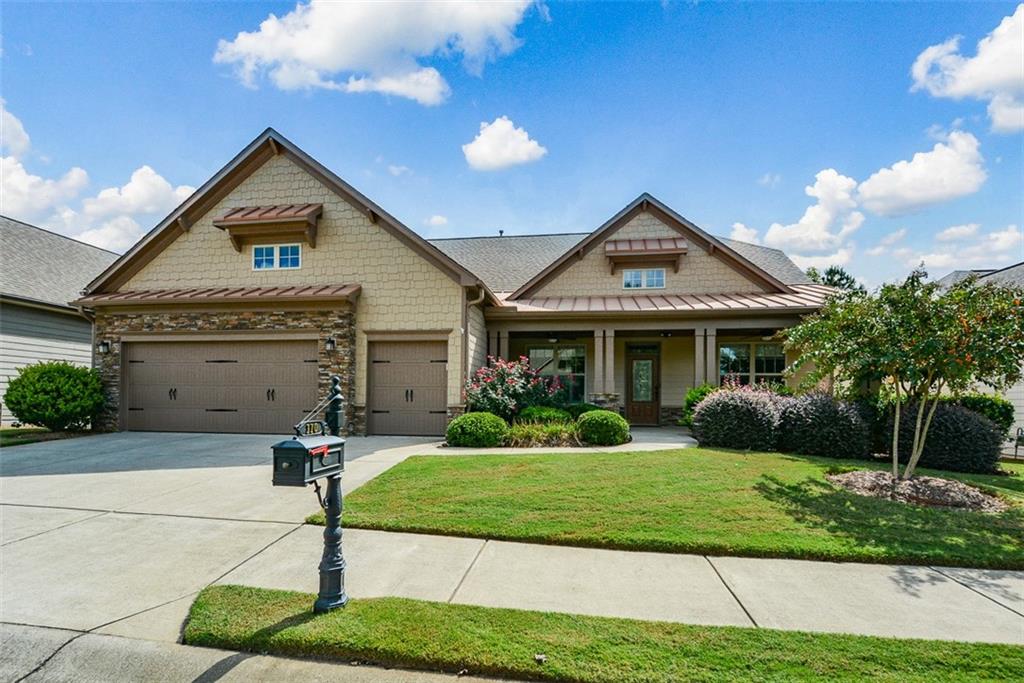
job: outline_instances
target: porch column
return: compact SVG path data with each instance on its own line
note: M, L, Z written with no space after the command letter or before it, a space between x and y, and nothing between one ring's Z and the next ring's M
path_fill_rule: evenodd
M500 330L497 334L498 336L498 349L497 356L503 359L508 359L509 351L509 332L505 331L503 334Z
M710 384L717 386L720 382L720 374L718 364L718 356L716 340L717 328L706 328L705 332L706 344L706 381Z
M499 347L498 339L500 333L494 330L488 329L487 352L487 356L498 356L498 345Z
M614 329L606 329L604 332L604 349L605 353L604 366L604 374L605 378L604 385L604 392L610 394L617 393L615 382L615 333Z
M605 329L594 329L594 366L592 374L592 381L591 394L597 394L604 393L605 378L604 363L605 346L604 341Z
M706 375L705 346L705 328L694 328L694 387L704 384Z

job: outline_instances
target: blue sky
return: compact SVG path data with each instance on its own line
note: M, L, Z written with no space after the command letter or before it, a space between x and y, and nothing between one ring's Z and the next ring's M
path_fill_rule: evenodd
M274 127L413 228L428 236L593 230L642 191L649 191L707 230L782 247L804 266L839 263L872 285L904 274L921 258L936 276L953 268L999 266L1024 259L1024 103L1024 7L1012 3L782 4L676 3L577 3L396 6L313 6L279 3L12 4L3 4L0 91L5 102L3 213L122 251L267 126Z

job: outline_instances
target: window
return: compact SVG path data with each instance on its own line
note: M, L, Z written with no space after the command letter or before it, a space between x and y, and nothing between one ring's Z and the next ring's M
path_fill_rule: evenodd
M298 269L301 265L301 245L292 244L290 245L270 245L253 247L253 270L282 269Z
M623 270L623 289L659 289L665 287L665 269L661 268L657 269L635 270Z
M573 346L547 345L545 346L531 346L527 348L527 354L531 367L540 371L540 375L549 381L557 378L559 382L566 392L566 400L570 403L580 403L586 401L585 386L585 365L586 361L585 346Z
M783 345L776 343L728 343L719 346L720 380L732 375L743 385L760 382L775 383L784 383L783 372L786 366L786 359Z

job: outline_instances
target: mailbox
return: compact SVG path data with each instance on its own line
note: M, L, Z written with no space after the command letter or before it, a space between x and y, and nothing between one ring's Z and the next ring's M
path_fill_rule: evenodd
M273 475L272 482L274 486L297 486L304 487L318 479L340 474L344 469L344 438L320 434L315 436L297 436L273 445Z

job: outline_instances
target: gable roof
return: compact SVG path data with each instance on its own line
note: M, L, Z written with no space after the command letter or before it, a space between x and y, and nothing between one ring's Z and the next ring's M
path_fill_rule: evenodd
M0 296L74 311L69 302L78 298L83 287L117 258L118 254L0 215Z
M783 282L788 285L807 284L814 283L782 250L740 241L729 238L718 238L742 256Z
M1020 287L1024 287L1024 261L997 270L991 271L980 278L981 282Z
M702 230L648 193L643 193L595 231L565 252L557 259L512 293L506 300L513 300L531 295L542 285L567 268L575 255L581 257L600 244L609 236L642 212L649 212L670 228L675 230L750 279L766 286L773 291L787 293L792 291L787 284L767 271L763 267L743 256L730 246Z
M91 294L116 289L149 262L180 235L189 230L194 222L208 211L273 156L283 154L350 204L364 213L371 222L377 224L462 285L482 287L489 301L497 304L497 299L479 278L396 219L272 128L268 128L246 147L120 258L86 287L86 293Z
M938 280L937 283L944 288L950 287L972 275L982 277L993 272L993 269L975 269L973 270L956 270L949 273Z

